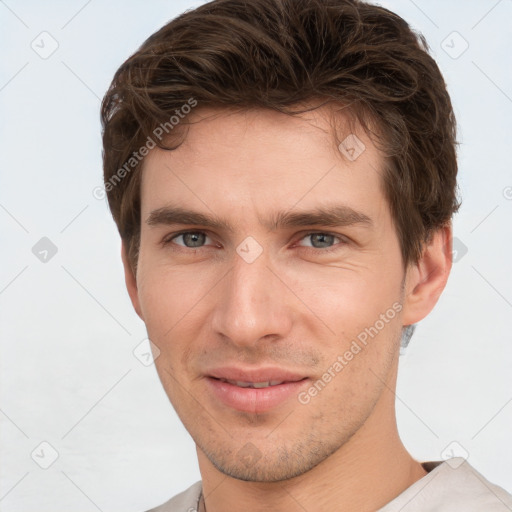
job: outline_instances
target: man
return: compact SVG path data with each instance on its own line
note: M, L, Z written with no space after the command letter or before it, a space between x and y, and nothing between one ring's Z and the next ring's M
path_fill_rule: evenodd
M175 410L195 442L202 480L154 511L399 511L512 510L512 496L488 481L463 460L418 462L407 452L398 435L393 404L401 337L432 310L447 282L452 262L452 216L460 206L456 194L455 120L445 83L425 44L400 17L383 8L354 0L216 0L179 16L150 37L119 69L103 102L104 177L110 207L122 238L126 283L134 308L146 325L159 377Z

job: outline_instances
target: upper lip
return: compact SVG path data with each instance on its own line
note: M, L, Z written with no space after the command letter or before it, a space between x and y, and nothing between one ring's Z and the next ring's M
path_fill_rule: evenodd
M293 382L303 380L306 376L283 369L275 367L258 368L250 369L245 369L233 367L224 367L211 370L206 374L210 377L234 381L249 382L265 382L270 381Z

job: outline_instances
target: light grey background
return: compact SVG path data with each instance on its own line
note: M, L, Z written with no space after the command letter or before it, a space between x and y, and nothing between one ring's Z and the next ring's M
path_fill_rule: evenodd
M1 437L0 509L6 512L71 510L137 512L162 503L200 478L193 442L182 426L161 387L154 366L145 366L132 354L136 346L143 361L145 329L130 304L125 288L120 257L120 240L104 200L94 198L93 189L102 183L99 105L116 69L149 35L180 12L203 2L179 1L56 1L48 2L0 0L0 79L1 151L0 218L2 263L0 267L1 363L0 425ZM512 492L512 378L512 337L510 327L512 304L511 249L512 183L510 156L512 129L511 0L448 1L392 0L381 3L399 14L424 33L445 76L459 121L461 210L454 222L458 253L447 288L434 312L419 325L401 362L397 396L399 429L407 448L418 460L438 460L452 454L465 456L487 478ZM58 250L41 262L31 250L42 237L48 237ZM46 470L39 466L51 463L54 448L59 458Z

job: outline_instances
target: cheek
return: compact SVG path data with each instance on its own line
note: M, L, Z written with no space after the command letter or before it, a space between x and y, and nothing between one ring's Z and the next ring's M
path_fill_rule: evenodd
M348 310L340 313L337 325L336 337L329 346L324 348L324 357L315 380L306 394L319 395L315 400L318 408L324 411L326 416L340 415L347 421L356 421L367 416L377 401L383 389L384 383L388 381L389 373L398 354L401 326L400 314L401 306L398 301L389 307L382 310L376 308L364 315L357 311L358 319L353 318Z
M336 375L336 383L331 387L345 397L365 394L369 387L380 387L379 380L370 372L370 368L383 378L397 351L401 328L401 312L400 275L399 271L380 273L349 271L342 269L330 269L331 273L318 273L309 279L301 278L300 293L306 303L317 316L311 318L316 327L310 324L310 329L317 329L317 349L322 352L322 363L318 369L321 375L326 371ZM325 325L329 328L330 334L326 336ZM356 387L349 389L353 383Z
M149 338L157 345L161 352L162 357L160 363L170 364L187 359L187 355L195 346L194 341L206 337L201 335L200 331L205 328L205 310L211 302L208 295L213 292L215 284L218 280L218 274L211 272L206 274L195 269L162 265L156 264L141 266L139 289L139 299Z
M208 281L202 274L192 267L171 265L155 257L149 258L143 257L139 263L140 273L138 280L139 297L144 316L148 323L155 325L163 322L169 324L184 316L191 307L205 294L208 287Z
M373 324L390 308L400 299L400 273L391 271L383 273L371 272L367 269L352 269L332 268L309 274L304 272L299 276L294 276L294 283L293 287L308 306L337 334L354 329L363 329Z
M142 267L138 288L140 304L146 326L150 339L162 350L166 345L165 341L170 337L179 321L186 313L186 302L183 295L182 285L176 277L176 273L164 272L157 267L153 267L150 271L147 267Z

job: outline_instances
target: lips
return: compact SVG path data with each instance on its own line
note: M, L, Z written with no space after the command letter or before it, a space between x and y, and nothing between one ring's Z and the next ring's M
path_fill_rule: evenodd
M205 376L206 390L215 403L219 403L239 411L254 413L263 413L284 405L294 399L301 390L307 385L308 377L290 371L276 368L243 369L231 367L213 369Z
M224 382L227 382L231 384L239 387L243 387L248 388L248 387L255 388L259 389L282 384L284 381L278 380L274 380L262 382L253 382L239 381L224 379L218 379Z
M276 385L288 382L297 382L307 377L284 369L272 367L253 369L246 369L231 367L224 367L211 370L206 376L215 378L242 387L264 387Z

